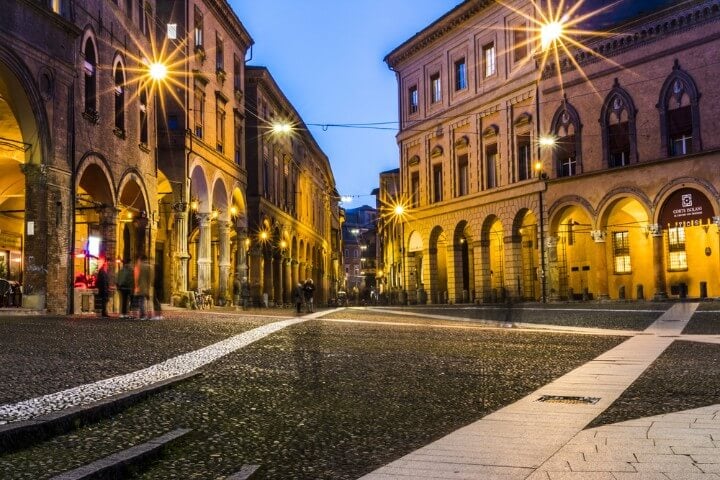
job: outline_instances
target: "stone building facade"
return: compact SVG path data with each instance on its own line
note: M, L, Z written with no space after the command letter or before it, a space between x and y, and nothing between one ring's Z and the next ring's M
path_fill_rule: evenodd
M292 290L297 283L312 279L315 285L315 302L324 303L336 296L340 279L340 236L341 220L338 194L329 161L308 130L300 116L265 67L247 67L246 92L246 142L248 178L247 198L249 215L246 246L249 270L248 278L252 295L257 303L266 294L270 304L289 304L292 300Z
M118 252L148 252L153 228L147 217L156 194L154 126L150 120L156 105L147 94L148 82L140 73L151 50L149 39L153 32L155 1L145 2L141 11L135 2L21 0L0 2L3 14L0 18L0 133L3 147L0 151L0 210L0 257L10 278L23 282L23 306L61 313L73 311L75 277L91 275L99 259L107 259L111 276L117 264ZM121 235L124 223L135 226L126 236Z
M718 232L720 221L720 179L717 174L720 122L716 115L720 90L716 77L719 73L720 4L716 1L673 2L673 7L635 18L616 28L617 34L592 41L589 45L611 61L600 61L576 51L572 52L588 80L562 57L562 88L552 64L543 72L541 84L541 131L556 138L556 146L542 151L543 169L548 178L545 199L548 217L546 243L549 294L562 298L585 294L598 298L630 298L703 297L720 295L720 246Z
M720 295L718 276L718 189L714 166L714 78L718 6L716 2L638 2L591 18L617 34L583 40L607 59L578 50L572 52L587 77L579 73L566 57L540 71L539 39L533 39L533 18L539 18L532 2L512 1L509 8L494 2L466 1L395 49L384 59L397 74L401 124L398 136L402 190L412 210L403 239L410 301L426 296L430 302L498 301L508 295L522 299L640 298ZM556 141L553 148L539 146L543 135ZM588 2L588 10L603 2ZM594 28L590 20L583 27Z
M497 300L508 292L524 298L539 298L541 290L538 265L538 221L540 217L539 193L543 187L534 177L532 167L537 158L537 82L538 70L522 30L530 24L525 16L494 2L470 1L463 3L387 55L385 62L397 74L400 111L400 176L405 203L411 212L403 229L404 280L411 302L426 298L433 303ZM534 16L531 2L511 2L527 16Z
M225 0L192 1L188 0L158 0L160 37L166 46L169 64L177 64L176 71L170 73L171 80L160 91L165 109L165 120L159 123L158 222L158 237L155 246L157 295L165 301L180 301L189 291L211 291L217 303L225 303L231 298L234 279L247 277L244 243L247 236L248 212L246 194L248 178L245 148L245 56L253 41L241 22Z

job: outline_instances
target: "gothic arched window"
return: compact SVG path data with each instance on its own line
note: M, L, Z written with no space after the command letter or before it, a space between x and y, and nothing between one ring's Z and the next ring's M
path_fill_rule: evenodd
M582 172L581 137L582 124L580 122L578 113L572 105L565 100L562 105L556 112L552 121L552 134L555 139L555 148L553 148L553 161L558 177L574 176Z
M88 37L85 42L83 49L84 63L83 61L84 85L84 112L93 115L97 115L97 59L95 45L92 39Z
M681 69L676 59L672 72L663 85L657 107L659 109L662 147L667 151L669 156L677 156L702 151L702 144L700 136L699 93L692 77Z
M118 61L115 66L114 78L115 116L115 130L117 134L124 134L125 128L125 84L126 86L124 70L121 62Z
M602 108L600 120L602 135L604 156L607 166L611 168L624 166L637 162L636 127L636 110L632 99L625 90L620 87L616 79L614 86L606 98Z

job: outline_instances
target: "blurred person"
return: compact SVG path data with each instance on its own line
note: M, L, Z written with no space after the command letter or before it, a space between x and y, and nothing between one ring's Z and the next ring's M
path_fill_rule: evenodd
M108 275L106 262L102 260L98 267L96 274L96 287L98 291L97 295L101 308L101 317L105 318L109 317L107 310L107 305L110 293L110 284Z
M312 279L308 278L305 283L304 288L304 296L306 305L306 309L308 313L314 313L314 292L315 288Z
M121 318L129 318L129 310L131 299L134 289L134 273L130 263L131 263L129 259L124 259L122 267L118 273L116 279L116 284L120 293L121 311Z
M137 303L139 311L139 317L141 320L145 320L149 318L147 315L147 301L150 295L150 287L152 280L151 268L146 255L142 254L137 259L134 269L134 293Z

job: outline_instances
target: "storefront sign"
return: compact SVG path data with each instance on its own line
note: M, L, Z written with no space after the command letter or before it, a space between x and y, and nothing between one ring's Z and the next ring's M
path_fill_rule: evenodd
M664 228L696 226L711 223L712 218L715 214L714 209L710 201L704 193L692 188L684 188L675 192L667 199L662 208L660 214L660 223Z

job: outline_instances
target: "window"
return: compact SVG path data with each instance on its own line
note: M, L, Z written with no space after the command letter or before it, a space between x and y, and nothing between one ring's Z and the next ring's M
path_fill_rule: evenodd
M431 95L431 103L436 103L440 102L442 98L441 87L440 75L441 74L437 73L430 76Z
M516 144L517 150L517 166L518 180L521 181L531 179L532 175L530 138L530 134L522 134L517 136Z
M224 71L224 44L222 39L216 32L216 71Z
M458 156L458 166L457 191L457 196L464 196L469 193L468 184L468 154L463 154Z
M242 151L243 140L242 137L243 132L242 125L242 118L238 115L234 115L234 159L237 166L243 166Z
M196 6L194 10L194 45L196 49L203 47L203 16L201 12L197 6Z
M87 39L84 50L85 59L83 63L84 69L84 91L85 95L84 102L84 112L91 114L97 114L97 102L96 98L97 86L97 67L94 42L90 39Z
M412 114L416 113L418 110L418 91L417 86L411 86L408 92L408 97L409 113Z
M216 150L221 153L224 152L225 134L225 121L226 117L225 108L225 102L224 102L218 98L216 101Z
M601 124L603 139L603 148L608 168L622 167L637 161L635 133L635 108L631 98L620 86L617 82L606 99L601 111Z
M203 138L204 112L204 101L205 97L204 93L200 87L196 86L194 92L193 112L194 120L194 134L199 138Z
M140 144L147 146L148 142L148 106L147 93L144 88L140 90L139 102L140 108L139 114L140 126Z
M442 167L441 163L433 166L433 202L438 202L442 201L443 197L442 192L443 188L442 181L443 183Z
M455 62L455 90L458 91L463 90L467 88L467 71L465 57Z
M420 204L420 177L419 172L412 172L410 181L411 185L411 203L412 207L418 207Z
M168 114L167 119L167 121L168 129L172 131L180 129L179 128L179 119L177 114Z
M497 165L498 153L497 144L492 144L485 147L485 188L488 189L493 188L498 186L497 171Z
M349 250L347 249L345 249L344 254L345 257L348 258L349 258Z
M670 155L675 156L684 155L692 153L692 124L691 107L688 105L668 111L668 131L670 139Z
M490 77L496 73L496 57L494 41L482 47L483 57L483 67L484 77Z
M141 31L149 41L150 40L153 22L152 17L152 8L150 4L146 2L143 9L143 0L139 0L139 10L141 14L140 23L141 21Z
M173 40L177 39L177 24L167 24L167 38Z
M359 252L358 250L354 250L353 253L354 258L359 258ZM356 269L356 275L357 273L357 268L359 267L355 267Z
M63 1L61 0L51 0L51 5L50 5L53 12L57 14L63 14Z
M620 232L613 232L613 246L614 268L615 274L627 274L631 273L630 245L629 242L629 232L625 231Z
M132 21L133 13L133 0L126 0L126 14L128 18Z
M125 129L125 94L124 87L125 83L122 65L117 63L114 78L115 115L115 126L116 132L122 134Z
M557 160L559 167L559 176L564 177L577 175L577 158L575 148L575 135L568 135L557 140L555 149L557 156Z
M528 53L528 45L527 34L526 29L524 24L515 27L513 31L513 59L516 63L521 61L527 57Z
M687 257L685 246L685 229L682 227L668 228L668 244L669 248L668 271L684 271L688 270Z
M558 177L572 176L581 173L581 145L579 132L580 130L580 122L578 114L574 107L566 101L555 113L552 122L552 132L556 140L553 150L553 157Z
M241 66L240 59L235 55L233 55L233 86L235 92L242 92L243 88L242 89Z

